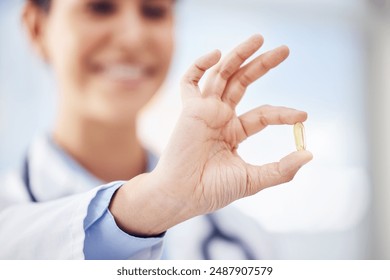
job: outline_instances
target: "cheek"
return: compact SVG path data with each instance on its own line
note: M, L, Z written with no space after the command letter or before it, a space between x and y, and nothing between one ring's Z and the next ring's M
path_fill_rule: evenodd
M73 42L69 46L69 52L72 56L67 58L69 59L66 62L69 76L71 76L75 86L81 87L85 87L88 83L92 70L92 58L97 49L101 44L101 40L92 36L91 34L87 35L87 33L84 38L87 38L87 40L80 38L75 38Z
M172 59L172 58L174 46L173 35L171 31L167 31L164 33L160 33L158 39L158 43L157 41L155 45L158 52L162 67L164 69L165 75L168 70Z
M58 28L53 28L49 37L50 39L48 43L49 49L49 62L52 66L56 74L58 81L62 87L68 88L71 87L84 87L87 82L87 77L89 69L88 59L93 53L95 49L99 46L99 42L105 41L101 37L96 36L96 30L87 29L79 26L74 26L71 24L67 24L64 26L58 26Z

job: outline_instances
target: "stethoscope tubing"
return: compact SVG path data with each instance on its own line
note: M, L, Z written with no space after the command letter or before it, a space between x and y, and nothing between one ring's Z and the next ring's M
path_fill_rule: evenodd
M31 188L30 174L29 165L29 160L27 155L24 160L22 172L22 176L26 189L31 201L35 203L38 202Z
M227 242L234 244L240 247L245 256L246 260L254 260L256 259L250 248L241 240L235 236L228 235L221 230L217 223L213 214L205 215L210 224L212 229L208 236L207 236L202 243L202 254L205 260L212 260L211 253L211 244L213 240L220 239Z

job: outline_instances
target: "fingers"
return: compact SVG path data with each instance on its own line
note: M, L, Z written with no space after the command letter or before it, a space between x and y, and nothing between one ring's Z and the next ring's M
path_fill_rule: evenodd
M250 136L260 131L269 125L279 125L286 124L290 125L294 124L298 122L304 122L307 118L307 113L290 108L284 107L280 107L265 105L256 108L246 113L239 117L240 123L241 121L242 131L238 133L237 137L238 143L240 143Z
M228 83L224 92L222 99L226 102L233 108L238 104L245 92L247 87L252 83L261 77L265 74L270 70L278 65L282 62L287 58L289 54L289 50L287 46L280 46L280 47L265 53L261 55L243 67L237 72L236 72Z
M206 71L216 64L217 64L221 57L221 54L219 50L215 50L197 59L194 64L190 67L184 75L181 81L181 86L182 90L181 91L184 96L189 96L193 95L200 94L200 91L198 85L200 80L203 76Z
M211 73L206 82L203 94L207 96L213 95L221 97L223 93L228 80L240 67L244 62L260 48L264 41L262 35L254 35L244 42L238 46L232 51L222 60L218 64L213 72Z
M303 150L301 151L297 151L290 154L283 158L278 162L271 163L261 166L247 165L247 196L252 195L256 193L265 188L285 183L291 181L302 166L311 161L313 157L311 153L307 151Z

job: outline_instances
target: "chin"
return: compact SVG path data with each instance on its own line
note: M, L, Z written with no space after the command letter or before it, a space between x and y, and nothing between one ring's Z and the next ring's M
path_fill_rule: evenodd
M120 112L120 110L105 110L104 112L100 111L97 116L97 114L94 114L94 116L91 116L94 122L106 126L118 127L116 126L126 127L132 125L136 122L136 114L130 114L127 112Z
M88 94L89 97L85 104L89 109L89 115L93 118L101 122L110 123L119 123L124 124L134 122L138 114L150 101L158 91L160 87L160 81L150 81L137 88L129 88L127 85L103 83L99 85L96 84L87 91L92 94Z

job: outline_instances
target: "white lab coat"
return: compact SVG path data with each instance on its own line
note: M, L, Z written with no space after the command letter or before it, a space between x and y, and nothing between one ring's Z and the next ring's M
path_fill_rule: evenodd
M84 235L83 223L90 202L97 192L97 188L84 193L46 202L38 203L31 203L22 186L15 176L10 177L1 183L0 199L1 203L0 222L0 259L84 259L84 255L83 250L85 233Z
M25 186L20 171L9 174L0 182L0 259L84 259L83 251L85 234L83 224L90 201L94 198L102 183L91 175L63 151L52 145L47 137L42 137L33 142L28 153L31 188L39 203L32 203ZM260 226L231 206L229 206L213 214L220 229L224 232L240 239L250 248L256 258L274 259L275 253L268 235ZM210 233L211 229L210 224L205 217L200 216L184 222L170 230L166 233L163 257L170 259L203 259L201 245L203 241ZM211 244L212 257L219 259L240 259L244 257L237 247L216 238ZM143 252L142 259L157 257L149 252Z

